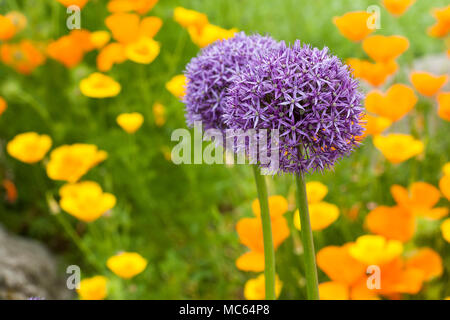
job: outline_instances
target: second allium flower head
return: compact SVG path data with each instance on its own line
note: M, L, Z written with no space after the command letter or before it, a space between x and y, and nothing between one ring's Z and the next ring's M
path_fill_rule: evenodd
M202 121L205 128L244 130L259 129L279 130L279 172L292 173L313 171L331 168L338 159L351 153L363 132L361 124L363 95L359 90L359 82L354 79L348 66L342 63L339 58L330 54L328 48L321 50L304 45L297 41L291 46L276 42L270 38L257 35L250 36L240 33L233 39L217 42L207 48L187 66L188 85L185 99L188 123L192 124L195 120ZM237 146L241 151L245 146Z

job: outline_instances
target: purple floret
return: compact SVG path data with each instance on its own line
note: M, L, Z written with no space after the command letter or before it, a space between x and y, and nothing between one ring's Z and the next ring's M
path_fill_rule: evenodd
M205 130L212 129L224 130L226 127L222 120L223 108L225 107L228 89L232 82L233 76L240 73L256 60L256 56L262 54L267 50L278 46L278 42L268 36L254 35L248 36L242 32L236 34L233 38L226 40L216 42L202 50L197 57L193 58L186 68L185 74L187 78L187 83L186 94L183 100L186 106L186 115L187 123L191 128L195 121L201 121Z
M364 131L361 125L361 118L363 114L362 101L364 96L359 90L359 82L354 79L348 66L342 63L339 58L330 54L328 48L320 50L296 41L294 45L289 47L282 43L277 49L258 56L256 61L237 77L230 89L228 101L223 120L230 129L279 129L280 136L279 147L279 172L292 173L320 171L331 168L338 159L349 154L359 145L358 138Z

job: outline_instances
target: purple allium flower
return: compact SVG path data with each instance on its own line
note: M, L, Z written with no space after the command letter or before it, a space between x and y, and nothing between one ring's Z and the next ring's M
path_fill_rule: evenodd
M318 171L331 168L338 159L350 153L359 145L358 138L364 132L360 122L363 114L362 102L364 95L358 90L359 82L354 79L348 66L342 63L339 58L330 54L328 48L321 50L306 45L302 46L299 40L292 46L288 47L283 43L278 48L262 55L236 78L230 90L227 106L223 118L229 128L245 130L254 129L278 129L280 134L279 145L279 172L292 173ZM303 153L299 155L299 146Z
M239 73L255 60L256 55L261 54L266 50L278 46L278 42L268 36L254 35L248 36L241 32L230 39L216 42L202 50L197 57L193 58L186 68L185 74L187 78L187 83L186 94L183 101L186 105L186 117L188 125L192 127L195 121L201 121L205 130L212 129L224 130L225 126L222 118L224 106L225 108L228 87L230 86L234 75Z

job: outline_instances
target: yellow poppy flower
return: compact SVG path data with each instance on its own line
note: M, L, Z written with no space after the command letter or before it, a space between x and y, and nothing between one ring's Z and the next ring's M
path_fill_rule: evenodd
M107 283L108 281L106 277L102 276L95 276L93 277L84 279L80 282L80 286L77 292L81 300L102 300L106 298L107 292Z
M95 31L90 34L90 40L93 45L96 49L100 49L102 48L110 41L111 37L110 33L106 31Z
M283 196L279 195L275 195L268 198L270 215L273 219L273 217L278 217L284 215L288 210L288 201ZM258 217L261 215L259 199L255 199L252 203L252 210L254 214Z
M80 85L80 89L83 95L93 98L104 98L117 96L121 90L121 85L110 77L100 73L95 72L85 79L81 80Z
M92 168L106 159L108 155L105 151L99 151L96 145L82 144L74 144L72 145L64 145L53 150L50 155L50 160L47 166L47 173L49 177L54 180L63 180L72 183L76 182Z
M438 189L432 185L424 182L416 182L411 185L409 190L399 185L393 185L391 188L391 193L396 202L416 216L425 217L434 220L440 219L448 214L448 208L443 207L441 208L433 208L438 202L441 196L441 195Z
M143 272L147 266L147 260L137 253L131 252L123 252L111 257L107 261L107 267L114 273L120 277L124 279L129 279Z
M200 29L194 26L189 27L187 29L193 43L197 45L198 47L203 48L219 40L225 40L233 37L239 31L235 28L229 29L229 30L221 28L221 27L214 25L208 23Z
M396 240L388 240L382 236L374 235L364 235L357 238L356 242L349 245L349 252L352 257L361 262L370 265L380 265L385 264L400 256L403 251L403 246L401 242Z
M135 112L133 113L124 113L119 115L116 120L120 127L126 132L131 134L136 132L142 125L144 121L144 118L142 114Z
M338 282L330 281L328 282L324 282L319 284L319 292L320 300L349 300L349 287L346 285Z
M264 253L262 252L260 252L250 251L240 256L236 261L236 267L240 270L250 272L260 272L264 271L265 267Z
M446 174L440 179L439 184L439 186L442 193L450 202L450 174Z
M348 12L342 16L333 18L333 22L337 27L342 35L348 39L354 41L361 41L375 30L369 28L367 23L371 16L371 14L364 11L356 11L354 12Z
M245 299L250 300L265 300L265 278L263 273L256 278L248 280L245 285L244 290L244 295ZM277 299L281 293L282 287L282 283L276 274L275 283L275 295Z
M409 41L406 37L400 36L390 36L374 35L376 36L371 36L365 39L362 43L363 50L367 53L370 58L377 62L387 63L398 58L402 54L409 48Z
M40 135L34 132L29 132L27 133L23 133L16 136L7 144L7 152L13 157L22 162L32 164L41 161L50 149L52 144L51 138L47 135Z
M182 7L177 7L174 9L174 13L173 17L175 21L183 27L185 28L192 27L196 27L200 29L204 27L204 26L208 24L208 19L206 15L202 13L192 10L186 9Z
M439 76L431 74L432 73L415 71L411 73L410 78L411 82L418 92L425 96L431 97L435 95L445 84L448 80L448 75L443 75Z
M109 12L125 12L134 11L142 15L146 13L152 9L156 5L159 0L110 0L107 7Z
M388 119L394 122L399 120L414 108L418 100L412 88L402 84L394 84L389 88L385 94L375 90L368 93L365 100L365 106L367 111Z
M450 243L450 218L447 218L449 219L445 219L442 223L441 226L440 226L443 237L446 241Z
M325 202L319 202L310 204L309 205L309 213L310 217L311 229L314 231L322 230L326 228L336 221L339 216L339 209L336 205ZM294 213L294 226L299 230L301 230L301 223L300 219L299 210Z
M396 16L399 16L405 13L409 8L411 6L415 3L416 0L383 0L383 3L387 10L392 14Z
M317 181L306 182L306 191L309 205L310 204L312 204L321 202L328 192L328 187L322 183Z
M132 61L138 63L144 64L148 64L154 61L160 52L160 44L154 40L150 38L146 37L142 37L136 42L128 44L125 48L125 53L127 58Z
M17 30L14 24L11 20L6 17L2 15L0 15L0 41L6 41L12 38L16 34Z
M360 137L363 138L367 136L370 135L376 136L382 133L388 128L392 125L392 121L390 119L383 117L378 116L374 116L367 114L365 114L362 120L362 125L364 126L365 130L364 134Z
M115 196L109 193L104 193L101 187L97 183L89 181L72 184L67 184L62 187L59 192L61 197L60 204L61 208L68 213L80 220L86 222L91 222L96 220L115 206L116 202Z
M397 164L407 160L412 157L416 156L424 151L424 144L419 140L414 139L411 135L403 134L390 134L385 136L375 136L373 140L375 147L382 152L386 159L392 163Z
M437 98L438 104L438 114L443 120L450 121L450 92L443 92L439 94L438 94Z
M171 80L166 83L166 89L176 97L179 99L183 98L185 94L186 87L187 81L186 77L183 75L175 75Z
M166 108L162 104L157 102L157 103L154 104L152 108L154 118L156 126L161 127L166 123Z

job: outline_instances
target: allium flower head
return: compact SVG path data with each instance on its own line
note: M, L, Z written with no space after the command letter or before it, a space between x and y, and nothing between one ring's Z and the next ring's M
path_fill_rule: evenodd
M225 123L232 129L248 130L253 129L278 129L280 137L279 142L279 172L291 172L322 170L331 167L341 157L350 153L358 144L358 137L364 133L360 122L363 112L362 104L363 95L358 89L359 83L352 76L348 66L342 63L337 57L330 54L328 48L321 50L306 45L302 46L298 40L294 45L289 47L283 44L277 49L260 56L246 70L236 77L230 89L230 95L224 117ZM303 154L299 156L299 146Z
M187 86L186 95L183 100L186 105L186 116L188 125L192 126L195 121L202 121L204 129L226 129L222 119L223 109L225 107L228 88L232 82L233 76L243 71L247 66L252 64L256 60L256 56L278 45L278 42L269 37L258 35L247 36L242 31L230 39L216 42L202 50L198 56L192 59L186 68L185 74L187 78Z

